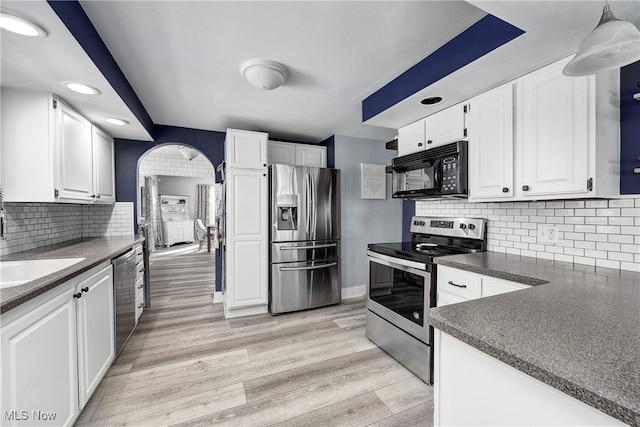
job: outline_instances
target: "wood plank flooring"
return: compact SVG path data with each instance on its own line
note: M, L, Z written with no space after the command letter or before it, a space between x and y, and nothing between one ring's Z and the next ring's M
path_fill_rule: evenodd
M277 316L261 315L224 320L222 304L213 304L211 298L214 288L214 256L195 245L178 245L169 249L153 252L151 259L151 280L152 310L144 312L136 329L76 422L77 426L273 426L431 426L433 417L433 390L368 340L365 336L365 308L363 299L346 300L340 305Z

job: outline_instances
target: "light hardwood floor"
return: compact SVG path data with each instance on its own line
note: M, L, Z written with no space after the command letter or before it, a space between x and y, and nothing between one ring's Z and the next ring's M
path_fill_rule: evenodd
M229 425L234 426L432 426L433 398L432 389L365 338L364 299L346 300L340 305L277 316L263 315L224 320L221 304L212 304L211 297L214 287L214 255L198 249L198 245L180 245L153 253L151 260L152 311L144 312L134 333L78 419L76 425L93 426Z

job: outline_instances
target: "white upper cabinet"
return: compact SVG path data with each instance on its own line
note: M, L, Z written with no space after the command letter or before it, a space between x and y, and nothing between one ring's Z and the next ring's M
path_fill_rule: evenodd
M113 139L93 125L92 130L93 168L93 195L95 195L95 201L101 203L111 203L115 202L115 181L114 158L115 156Z
M426 135L425 127L426 123L426 119L421 119L398 130L398 156L402 156L423 150L425 149Z
M426 120L426 142L425 149L431 148L448 143L462 140L466 137L465 128L465 112L466 106L462 104L458 104L427 117Z
M514 194L514 183L513 166L514 156L513 99L513 82L494 89L470 100L468 118L469 142L469 185L471 197L478 198L511 198Z
M267 156L269 165L273 164L277 164L296 165L296 155L295 144L291 143L276 141L268 141Z
M266 168L267 164L267 146L268 134L264 133L239 130L231 129L227 129L225 144L225 159L227 168L242 168L257 169Z
M410 124L398 130L398 155L401 156L464 139L466 135L465 122L465 106L463 103L453 106Z
M320 167L326 167L327 163L327 151L326 147L306 144L293 143L277 141L268 141L268 164L281 164Z
M562 74L565 60L543 68L523 77L518 86L518 146L521 151L518 167L522 174L520 189L523 195L539 196L548 194L577 193L588 195L587 182L589 178L588 161L588 152L590 140L596 137L590 131L590 123L595 117L589 117L589 99L594 87L594 77L569 77Z
M92 134L92 127L91 123L68 106L61 102L57 102L57 126L56 150L58 157L57 168L57 182L58 198L67 199L91 200L93 195L92 146L91 142Z
M469 197L471 201L512 200L533 200L606 197L619 196L619 75L614 72L601 73L597 76L575 77L563 76L562 70L568 59L564 59L526 75L508 84L471 99L469 105Z
M10 88L2 88L2 145L1 174L6 202L49 202L92 203L96 202L113 203L115 199L113 140L100 131L63 101L51 94Z
M326 167L327 163L327 156L326 147L315 146L311 145L303 144L296 144L295 148L296 154L296 164L301 166L322 167Z

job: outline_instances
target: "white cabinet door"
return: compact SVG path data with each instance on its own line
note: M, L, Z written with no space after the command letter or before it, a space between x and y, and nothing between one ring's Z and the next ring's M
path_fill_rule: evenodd
M2 388L2 425L13 426L27 425L32 426L72 425L79 413L78 400L76 325L76 304L73 297L76 288L71 284L59 294L21 317L0 329ZM47 414L55 414L55 421L44 419Z
M1 87L1 109L0 144L1 148L0 163L0 181L3 185L5 202L54 202L54 136L55 111L53 107L54 100L51 94Z
M266 171L262 170L240 169L229 169L227 175L227 233L226 240L227 268L226 278L227 292L225 304L228 309L261 305L265 308L268 301L268 266L267 233L268 193Z
M115 354L113 284L112 266L109 264L93 275L76 285L76 295L81 294L77 300L78 366L79 392L79 400L80 408L83 408L114 360Z
M437 306L440 307L456 303L467 301L467 299L451 294L446 292L438 291L437 296Z
M85 201L90 201L93 189L92 152L91 138L92 134L92 126L90 122L69 107L65 103L58 101L57 106L57 125L56 148L57 160L56 164L57 172L57 183L58 197L62 199L71 199Z
M265 168L267 165L267 145L268 135L264 133L246 131L231 129L227 129L225 144L225 159L227 168L249 168L254 169Z
M92 196L95 201L101 203L115 203L115 197L114 145L113 139L93 125L92 130L93 160L93 191Z
M512 198L514 194L514 173L513 169L514 159L513 96L513 82L492 90L474 98L470 101L468 114L469 162L469 175L470 199L497 198Z
M424 150L426 145L426 134L425 127L426 123L425 119L422 119L406 126L398 130L398 156L402 156Z
M448 143L461 140L465 137L464 108L464 104L458 104L427 117L426 119L426 141L425 150Z
M295 144L295 160L297 165L326 168L327 160L326 147L315 146L303 144Z
M538 195L573 193L587 193L589 140L595 136L590 132L589 115L589 95L594 77L569 77L562 74L562 69L567 61L560 61L523 77L520 82L518 93L518 127L519 167L522 178L519 189L524 196L534 197Z
M296 155L295 144L291 143L282 142L276 141L268 141L268 154L267 156L269 165L274 164L279 164L296 165Z

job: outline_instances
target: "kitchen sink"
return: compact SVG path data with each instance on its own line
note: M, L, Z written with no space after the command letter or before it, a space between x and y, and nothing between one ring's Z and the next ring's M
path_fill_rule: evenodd
M82 261L87 258L61 258L59 259L47 259L1 262L0 265L0 288L7 288L20 285L28 282L56 272Z

